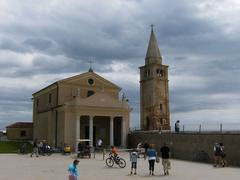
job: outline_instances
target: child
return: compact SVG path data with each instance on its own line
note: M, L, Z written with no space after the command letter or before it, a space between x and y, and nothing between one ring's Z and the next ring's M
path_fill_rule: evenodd
M131 165L131 173L130 171L131 175L133 172L133 168L134 170L134 175L138 174L136 172L137 166L137 162L138 154L135 148L131 153L130 157Z
M68 168L69 176L69 180L77 180L79 175L78 176L78 171L77 166L79 162L79 160L75 159L72 164L70 164Z
M111 146L111 153L114 157L114 158L118 157L118 155L117 150L115 146Z

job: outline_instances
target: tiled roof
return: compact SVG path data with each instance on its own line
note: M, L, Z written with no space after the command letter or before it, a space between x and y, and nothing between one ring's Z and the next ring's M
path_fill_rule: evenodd
M6 127L7 128L33 128L33 123L31 122L17 122L15 123L14 123Z

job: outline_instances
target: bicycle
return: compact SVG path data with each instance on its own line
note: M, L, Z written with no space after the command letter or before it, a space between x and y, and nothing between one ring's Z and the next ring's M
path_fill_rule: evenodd
M113 167L114 164L117 164L120 168L124 168L126 165L126 161L124 159L117 156L115 157L110 153L108 158L107 158L105 162L108 167Z

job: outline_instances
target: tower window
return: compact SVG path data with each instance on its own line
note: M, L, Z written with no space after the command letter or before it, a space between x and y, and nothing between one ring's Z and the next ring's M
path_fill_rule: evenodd
M90 90L88 90L87 93L87 97L89 97L93 95L94 93L94 91Z
M167 124L167 120L165 119L163 119L163 123L166 124Z
M160 124L163 124L163 120L164 119L160 118Z
M164 74L163 70L160 70L160 72L159 76L163 77L164 75Z
M150 69L148 69L147 72L147 76L150 76Z
M146 122L145 129L148 130L150 129L150 121L149 117L146 117Z
M148 69L144 71L144 75L145 77L149 77L150 75L150 69Z
M52 94L50 93L48 97L48 101L50 105L52 102Z
M162 77L163 75L163 70L157 69L156 72L158 76Z
M163 108L162 104L160 104L160 110L162 113Z

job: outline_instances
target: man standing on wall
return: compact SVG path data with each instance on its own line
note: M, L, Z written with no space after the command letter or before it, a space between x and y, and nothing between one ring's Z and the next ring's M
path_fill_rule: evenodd
M180 132L180 120L177 120L175 124L175 132L178 133Z

